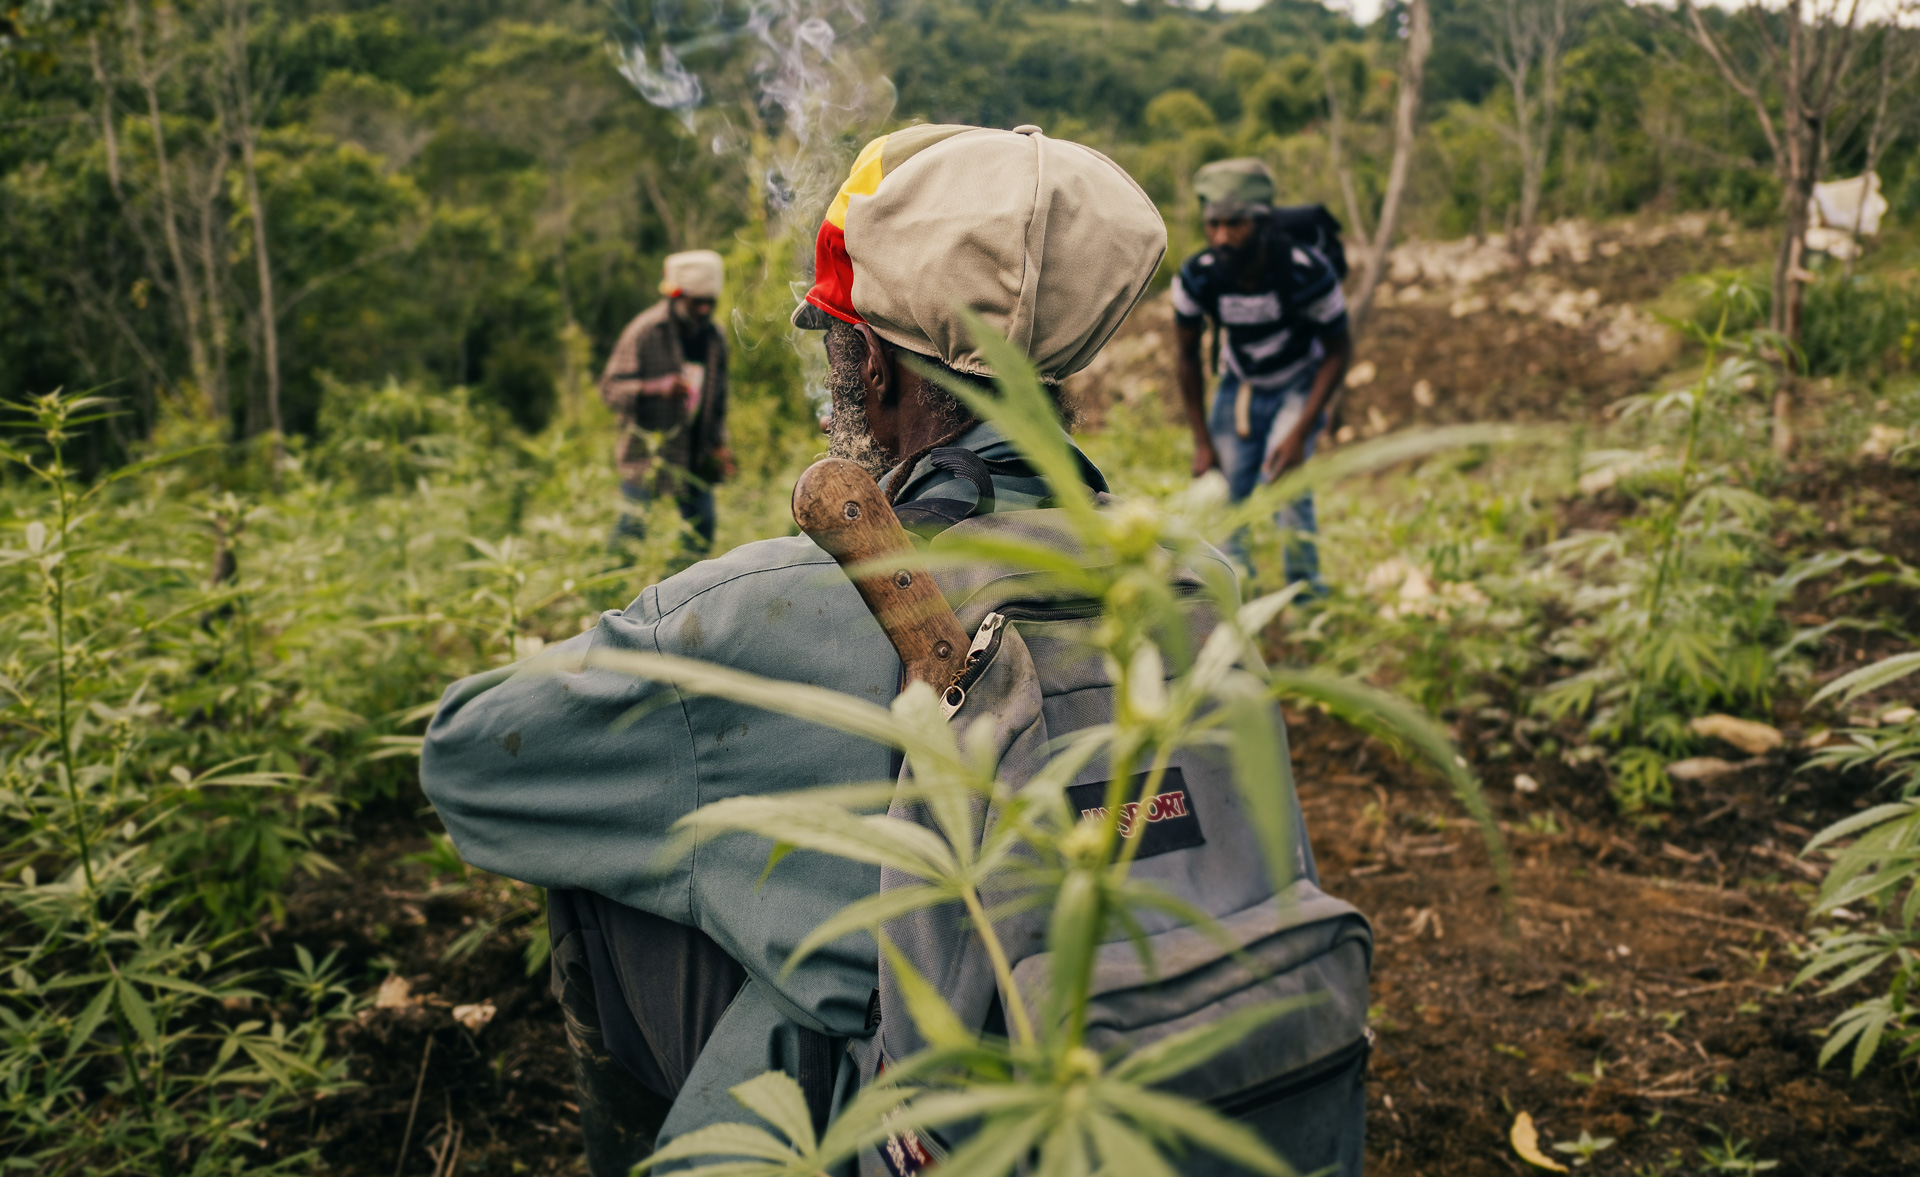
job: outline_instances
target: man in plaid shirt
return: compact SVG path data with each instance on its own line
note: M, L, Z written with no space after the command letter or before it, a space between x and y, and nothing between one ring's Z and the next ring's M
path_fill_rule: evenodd
M689 546L702 555L711 547L716 524L713 485L733 475L734 465L727 439L728 376L726 340L712 318L723 280L722 258L711 250L675 253L664 260L663 299L635 318L620 335L599 384L604 402L616 413L621 430L615 454L624 498L643 509L622 514L614 532L614 545L645 536L644 506L658 496L672 496L695 541Z

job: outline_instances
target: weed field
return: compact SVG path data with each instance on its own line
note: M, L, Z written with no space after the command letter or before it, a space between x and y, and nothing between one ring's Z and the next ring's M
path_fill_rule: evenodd
M1920 615L1920 399L1908 349L1795 381L1792 451L1775 452L1768 368L1744 361L1735 281L1754 244L1722 226L1675 229L1686 248L1541 267L1524 279L1402 294L1386 308L1343 413L1347 441L1448 421L1521 418L1553 426L1548 443L1448 452L1322 492L1322 547L1334 595L1266 630L1270 656L1389 687L1437 716L1484 787L1513 860L1510 902L1470 818L1434 773L1318 706L1289 706L1293 763L1325 886L1367 911L1376 932L1368 1168L1385 1175L1515 1173L1509 1129L1524 1111L1554 1154L1604 1172L1885 1174L1920 1169L1911 1062L1920 1040L1906 992L1917 968L1912 846L1920 678L1906 677ZM219 461L184 421L155 436L148 460L105 474L79 469L73 443L111 401L51 396L20 408L6 487L4 894L10 908L4 1068L10 1161L53 1173L108 1155L137 1172L580 1173L577 1099L547 975L541 892L464 866L421 797L413 772L421 727L446 682L563 640L682 562L670 513L624 558L606 548L615 501L605 414L578 379L546 431L530 436L468 399L397 385L329 388L319 440ZM1164 302L1150 301L1078 389L1085 445L1123 494L1154 498L1184 482L1184 438L1170 401ZM723 489L721 545L787 532L786 487L820 442L790 427L742 443L749 476ZM1571 393L1553 359L1595 377ZM1257 566L1277 568L1270 534L1254 546Z

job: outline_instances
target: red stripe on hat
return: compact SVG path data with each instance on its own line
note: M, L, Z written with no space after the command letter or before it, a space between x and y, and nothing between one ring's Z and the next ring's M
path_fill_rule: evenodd
M805 301L843 321L853 324L866 322L854 308L851 297L853 267L845 242L844 230L830 221L824 221L816 238L815 283L806 296Z

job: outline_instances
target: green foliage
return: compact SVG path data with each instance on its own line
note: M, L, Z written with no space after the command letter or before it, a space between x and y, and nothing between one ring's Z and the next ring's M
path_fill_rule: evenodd
M1761 1159L1753 1154L1751 1142L1709 1123L1708 1128L1720 1135L1720 1143L1698 1150L1703 1164L1700 1169L1701 1173L1728 1175L1732 1177L1749 1177L1778 1168L1778 1160Z
M1490 704L1507 683L1527 678L1539 664L1543 609L1555 586L1542 576L1536 549L1550 537L1551 517L1529 464L1490 463L1470 455L1432 460L1382 486L1383 494L1343 495L1327 512L1322 557L1338 563L1334 594L1313 611L1295 637L1315 664L1367 675L1433 711L1466 710Z
M1875 376L1914 371L1916 337L1920 335L1920 285L1909 276L1894 273L1856 276L1840 272L1839 266L1829 265L1825 275L1806 289L1801 339L1808 373L1823 376Z
M706 85L718 138L644 102L608 60L606 37L636 34L592 7L542 0L503 12L469 6L443 10L393 1L254 11L247 48L286 421L293 432L315 431L326 382L468 385L530 432L542 428L568 375L563 338L572 324L602 359L626 320L653 299L659 258L669 250L707 246L768 261L769 223L813 217L821 185L865 135L902 122L1036 123L1101 147L1136 175L1173 223L1172 265L1198 246L1197 211L1185 187L1198 165L1233 154L1261 155L1277 169L1284 202L1320 201L1346 216L1346 180L1366 211L1380 198L1391 152L1399 10L1363 30L1324 5L1274 2L1249 12L1038 0L992 6L925 0L883 6L842 37L835 68L892 82L893 112L810 140L798 206L770 176L773 146L797 135L750 100L764 47L722 7L637 12L645 36L670 38ZM12 132L0 150L0 252L10 260L0 291L0 395L120 381L129 417L86 440L84 466L119 460L171 407L253 434L264 428L266 338L220 6L166 11L63 3L20 7L0 45L0 119ZM1746 102L1720 83L1678 26L1611 0L1586 10L1562 67L1562 125L1545 182L1545 215L1601 216L1645 207L1712 207L1771 221L1780 202L1762 166L1766 142ZM1406 230L1426 235L1496 231L1517 198L1518 169L1502 128L1510 98L1481 50L1492 11L1470 4L1439 12ZM1809 288L1809 353L1816 371L1858 371L1899 352L1914 298L1905 288L1835 276ZM1897 203L1920 189L1910 144L1896 140L1882 164ZM774 293L804 256L780 242ZM1329 127L1337 110L1343 149L1334 161ZM148 119L148 76L162 134Z
M1568 603L1577 620L1551 636L1549 653L1580 668L1543 691L1536 706L1549 717L1585 716L1590 736L1615 746L1616 800L1630 813L1665 804L1671 797L1660 754L1681 751L1691 742L1686 720L1715 709L1767 712L1777 686L1798 672L1807 635L1790 635L1780 614L1799 584L1825 567L1817 562L1771 571L1772 546L1766 535L1774 505L1742 485L1732 466L1707 464L1708 430L1728 424L1742 389L1755 387L1764 369L1752 358L1761 338L1731 339L1727 326L1736 314L1750 313L1758 298L1752 288L1735 279L1718 282L1710 296L1718 315L1711 328L1682 322L1703 348L1700 375L1691 387L1628 398L1622 415L1677 422L1682 426L1674 458L1662 447L1588 457L1629 493L1650 500L1652 513L1623 521L1617 530L1575 534L1548 548L1560 568L1581 574Z
M1825 995L1840 992L1870 981L1885 992L1851 1006L1831 1023L1818 1060L1823 1066L1852 1045L1851 1073L1860 1075L1884 1044L1893 1046L1902 1060L1920 1056L1920 1025L1916 1025L1912 993L1920 978L1920 799L1920 717L1883 727L1850 730L1841 745L1821 750L1808 766L1879 772L1899 799L1865 809L1818 832L1803 853L1825 852L1832 859L1813 906L1814 914L1827 916L1857 908L1874 912L1874 923L1828 926L1820 931L1795 985L1821 981ZM1836 679L1815 696L1815 702L1836 696L1844 703L1920 674L1920 651L1891 656Z
M43 1171L304 1172L310 1155L260 1158L259 1127L346 1081L328 1042L333 1025L358 1010L363 982L297 944L275 964L255 947L297 874L329 871L336 815L410 787L428 695L452 674L508 661L577 631L605 605L622 604L666 563L668 540L644 550L645 566L624 568L604 547L615 498L604 410L575 387L561 422L529 439L461 392L437 397L398 384L369 388L330 382L323 438L262 459L257 485L246 461L214 465L206 448L177 448L84 483L67 456L75 438L114 407L100 396L49 395L14 407L15 443L0 453L22 477L0 484L0 634L0 901L13 917L1 922L0 1150ZM525 938L533 966L547 945L541 908L534 902L474 928L452 949L469 952L490 936ZM743 510L732 527L763 525Z
M0 1145L12 1161L40 1171L171 1171L186 1153L192 1174L298 1171L312 1158L296 1154L261 1168L253 1155L258 1124L300 1100L344 1085L344 1065L327 1056L327 1027L355 1010L332 965L300 949L297 969L280 973L285 999L271 1002L255 987L271 978L247 964L234 935L210 933L171 863L183 838L214 838L217 848L195 847L195 867L221 889L208 905L217 915L230 887L299 858L319 867L303 817L332 803L307 793L295 774L227 762L194 773L170 746L159 681L168 675L146 629L166 643L187 627L143 615L129 625L130 601L113 590L115 554L101 521L117 488L146 471L136 465L87 487L76 483L65 456L76 430L110 410L101 397L55 394L12 406L34 433L36 444L3 452L37 481L47 515L20 526L21 546L0 553L10 575L5 715L0 738L1 902L13 911L2 944L9 962L0 1010L9 1030L0 1046ZM208 814L208 800L238 796L225 829Z
M248 50L256 66L257 163L275 291L284 417L295 432L315 431L327 379L356 385L394 378L472 387L529 431L544 426L565 377L561 337L570 321L584 329L602 356L626 320L656 297L657 260L670 249L722 243L747 221L751 170L691 142L677 122L639 99L606 59L605 32L563 5L536 6L533 24L464 13L442 28L389 5L350 13L322 8L280 18L256 12ZM253 230L240 162L220 8L171 10L164 21L136 5L96 25L99 73L87 40L73 42L40 73L10 75L0 97L0 119L45 124L46 131L0 150L0 246L23 281L0 285L0 311L12 328L0 345L0 393L118 380L132 418L95 430L122 453L172 406L252 434L263 428L264 347ZM142 78L150 74L165 136L153 136ZM205 372L189 361L197 346L209 358Z
M1557 1151L1569 1154L1573 1157L1573 1166L1577 1168L1586 1166L1592 1163L1594 1157L1614 1145L1615 1139L1611 1137L1592 1137L1586 1129L1582 1129L1580 1136L1576 1141L1557 1142L1552 1147Z

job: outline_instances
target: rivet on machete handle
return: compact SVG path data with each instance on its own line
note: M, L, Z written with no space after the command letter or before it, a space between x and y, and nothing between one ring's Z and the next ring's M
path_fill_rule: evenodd
M798 526L845 569L902 660L910 677L928 683L937 692L944 692L954 678L953 651L968 647L967 637L872 476L854 462L829 457L814 464L801 475L793 491L793 516ZM850 569L883 561L890 570L854 576Z

